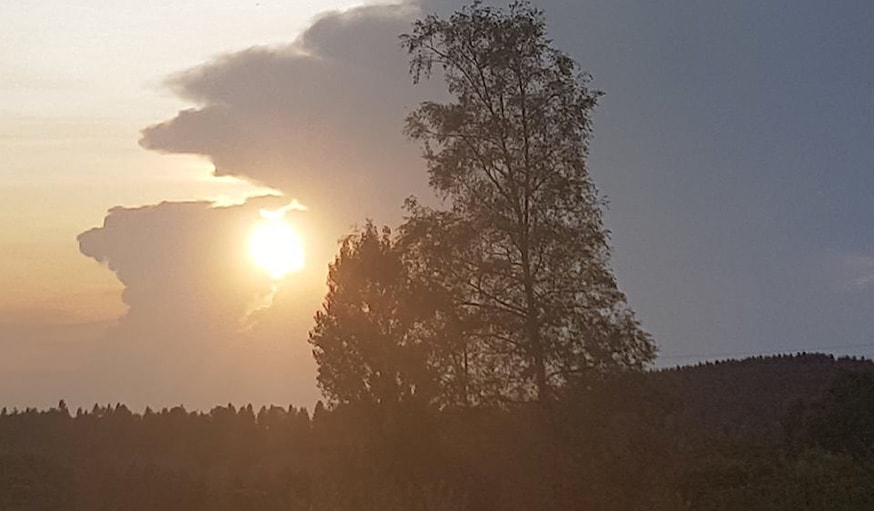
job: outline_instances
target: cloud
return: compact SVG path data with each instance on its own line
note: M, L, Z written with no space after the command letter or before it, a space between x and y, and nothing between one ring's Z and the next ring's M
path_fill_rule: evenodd
M175 400L209 406L216 395L229 396L221 399L253 400L260 397L279 401L313 402L313 366L305 333L321 295L322 273L317 271L290 276L277 285L249 261L247 242L251 229L259 220L261 209L273 210L286 207L286 217L304 233L311 228L299 203L278 197L260 197L237 206L217 207L202 201L166 203L135 208L112 208L101 226L80 234L80 252L109 267L125 287L122 298L129 309L109 331L106 341L85 368L89 376L115 382L124 393L107 393L123 401L149 402L150 398L164 403ZM254 306L269 298L271 307L254 318L248 317Z
M418 148L401 134L405 115L440 85L413 86L409 77L407 59L397 40L418 11L410 5L364 7L320 16L294 43L280 47L257 47L224 56L171 77L166 83L176 95L196 105L142 131L141 146L159 152L200 154L212 160L217 175L231 175L280 190L286 197L253 198L240 205L221 207L206 201L170 202L133 208L117 207L109 211L103 224L78 236L80 253L108 267L125 287L121 298L128 309L102 340L89 344L84 363L79 356L79 378L71 386L96 399L145 404L182 402L196 406L211 406L218 395L220 400L312 403L315 396L314 365L305 337L323 295L327 264L336 252L338 238L369 216L388 223L398 219L403 198L425 190L426 177ZM276 285L250 262L246 241L262 209L283 211L304 238L308 268ZM110 389L100 382L113 381Z
M212 332L232 331L239 318L238 313L266 283L255 280L246 271L245 230L251 223L245 219L258 214L249 207L212 208L209 202L184 202L134 208L115 208L110 211L102 226L83 233L78 237L81 253L109 266L125 286L123 300L130 309L118 327L125 330L148 332L152 337L164 330L195 328Z
M204 155L214 163L216 175L233 175L292 194L318 210L343 202L346 223L368 216L394 219L405 196L425 191L425 174L418 147L401 135L405 116L423 99L435 95L439 84L412 85L408 70L408 60L398 40L419 10L406 4L385 6L368 6L322 16L293 43L282 47L257 47L224 56L169 78L168 85L178 96L199 106L180 111L175 117L142 130L141 146L157 151Z

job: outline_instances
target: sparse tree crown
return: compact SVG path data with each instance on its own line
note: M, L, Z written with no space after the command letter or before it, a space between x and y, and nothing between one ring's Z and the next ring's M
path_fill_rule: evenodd
M470 381L487 394L524 399L542 399L574 377L642 367L654 358L653 340L641 329L609 269L609 236L602 219L604 204L585 166L591 132L591 113L601 93L588 89L589 79L568 55L550 46L542 13L525 2L514 3L505 11L475 3L446 19L431 15L414 23L412 32L401 37L410 54L413 79L428 77L437 65L452 97L448 103L425 102L408 116L406 132L422 144L432 186L449 207L440 212L408 202L409 220L402 230L430 256L429 274L455 292L455 304L469 318L479 318L466 333Z

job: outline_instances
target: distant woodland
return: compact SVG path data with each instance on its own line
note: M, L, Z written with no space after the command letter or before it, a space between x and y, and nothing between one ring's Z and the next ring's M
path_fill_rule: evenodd
M482 407L431 412L410 409L388 416L373 408L338 407L329 411L320 404L312 411L294 408L217 407L205 414L177 408L133 413L122 405L95 406L90 410L69 411L63 403L51 410L4 410L0 419L0 509L9 510L453 510L593 509L604 510L874 510L874 362L818 355L800 355L732 361L622 376L594 388L573 390L556 402L549 422L529 405L497 408Z

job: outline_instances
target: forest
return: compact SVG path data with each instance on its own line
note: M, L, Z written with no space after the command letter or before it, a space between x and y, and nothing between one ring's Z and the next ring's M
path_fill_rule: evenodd
M328 273L326 296L307 338L318 366L317 383L325 399L312 409L227 404L205 412L176 408L133 412L121 403L71 411L63 401L51 410L3 410L0 419L0 509L7 510L496 510L874 510L874 362L815 354L787 355L655 370L656 342L637 318L611 269L610 233L604 222L605 202L587 168L593 112L603 92L591 88L591 77L549 40L543 13L522 1L500 10L476 2L445 19L431 14L416 21L399 42L409 54L412 80L443 80L450 100L422 103L407 116L405 134L419 144L437 203L408 198L403 223L393 229L369 222L344 238Z
M70 411L63 402L51 410L3 410L0 414L0 509L257 510L512 510L537 509L664 510L860 510L874 507L874 362L809 354L722 362L621 376L590 388L573 390L556 402L548 422L531 406L430 411L403 407L390 416L369 407L300 408L219 406L208 412L189 412L179 407L135 414L120 404Z

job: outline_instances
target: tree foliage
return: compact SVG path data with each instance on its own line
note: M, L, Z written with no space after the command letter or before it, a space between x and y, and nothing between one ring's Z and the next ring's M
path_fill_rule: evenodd
M425 102L408 116L406 132L422 144L432 187L449 206L447 210L435 210L408 202L409 220L402 228L406 240L424 258L424 276L437 280L452 294L457 317L466 318L463 348L467 363L465 377L479 400L489 397L542 399L574 378L643 367L654 358L654 346L628 306L609 266L609 235L603 223L603 202L585 166L591 133L591 114L600 93L589 89L589 79L568 55L550 46L542 13L524 2L516 2L506 12L475 3L446 19L432 15L418 21L401 41L411 55L411 70L416 81L439 66L452 100L447 103Z
M402 252L393 241L390 229L378 230L371 221L359 232L348 236L342 243L339 254L329 268L328 291L322 310L315 314L316 325L308 335L318 367L318 385L332 402L386 404L413 401L430 402L437 393L431 343L422 326L429 313L428 292L410 279Z
M857 459L874 459L874 374L867 372L853 372L844 376L833 384L819 401L807 421L808 433L812 441L825 449L850 455Z

